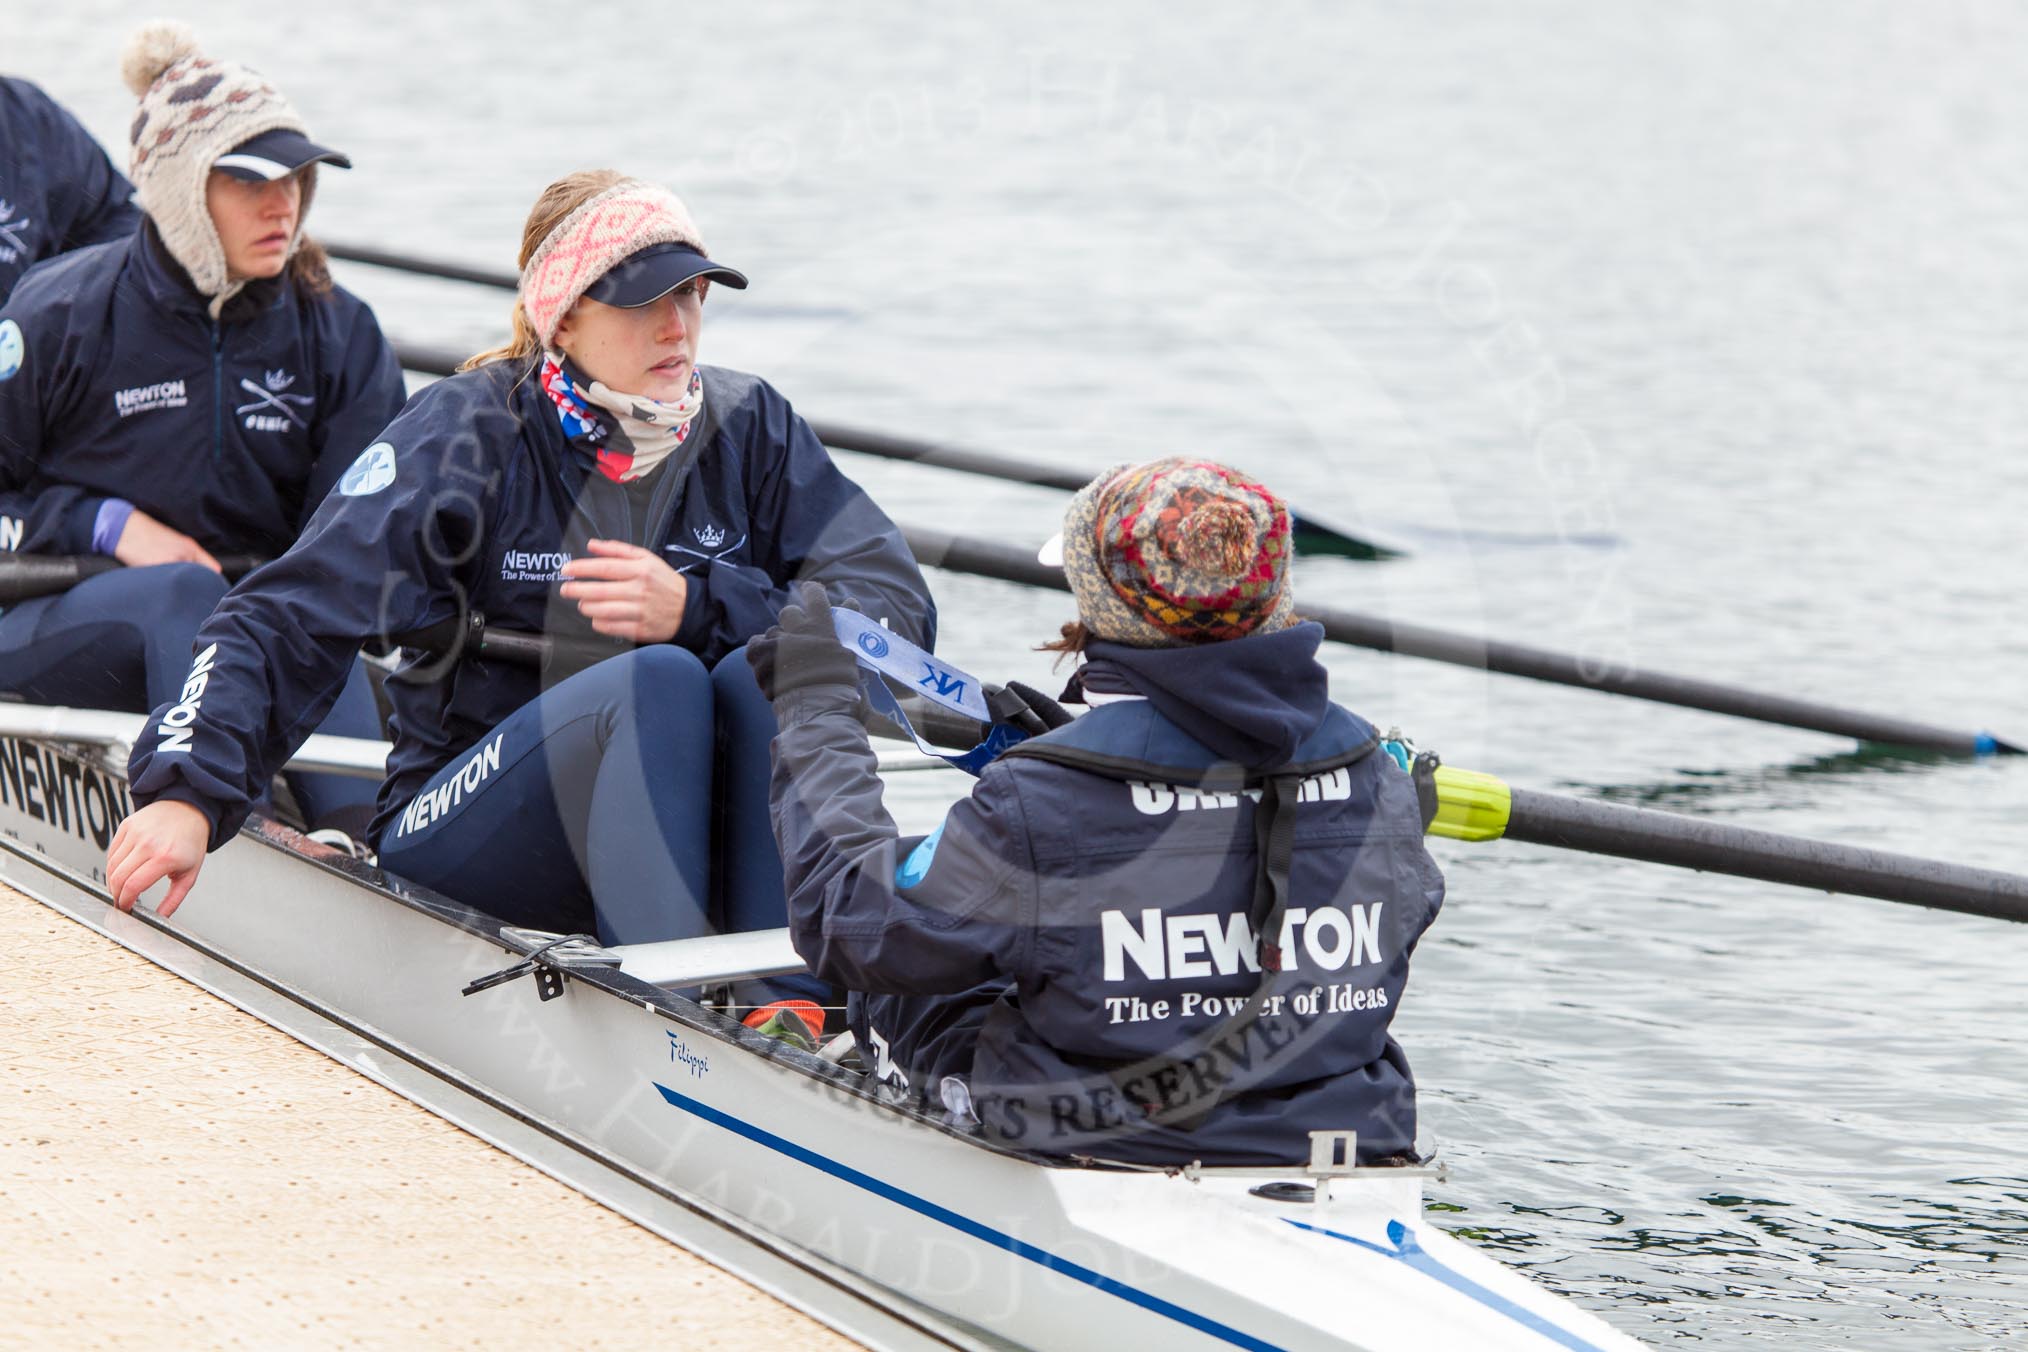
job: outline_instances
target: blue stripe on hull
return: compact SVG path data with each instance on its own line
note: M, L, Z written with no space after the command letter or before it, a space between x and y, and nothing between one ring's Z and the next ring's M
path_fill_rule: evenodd
M1396 1260L1574 1352L1603 1352L1598 1346L1452 1270L1424 1251L1406 1225L1396 1219L1389 1222L1387 1232L1392 1248L1285 1217L1284 1222L1308 1232L1324 1235Z
M670 1104L754 1142L992 1246L1234 1346L1262 1352L1280 1352L1277 1346L1061 1257L788 1140L657 1083L655 1087Z

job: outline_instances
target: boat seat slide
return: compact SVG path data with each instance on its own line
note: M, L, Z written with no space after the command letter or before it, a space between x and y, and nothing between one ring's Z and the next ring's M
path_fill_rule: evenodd
M600 946L590 935L569 935L505 925L497 932L500 940L527 959L469 983L463 994L472 995L525 975L535 976L544 1001L562 993L561 973L599 968L613 969L651 984L673 988L717 984L808 970L791 945L786 929L699 937L632 945Z

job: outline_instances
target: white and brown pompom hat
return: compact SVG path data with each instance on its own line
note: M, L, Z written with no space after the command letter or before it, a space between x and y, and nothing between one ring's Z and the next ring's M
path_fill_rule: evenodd
M349 168L349 159L310 140L304 124L289 101L260 74L240 64L204 56L189 26L165 19L144 25L129 37L121 57L122 77L141 102L130 130L129 172L142 208L154 222L168 248L202 294L212 299L213 313L237 288L229 279L224 251L207 206L207 181L214 167L247 179L278 179L318 160Z

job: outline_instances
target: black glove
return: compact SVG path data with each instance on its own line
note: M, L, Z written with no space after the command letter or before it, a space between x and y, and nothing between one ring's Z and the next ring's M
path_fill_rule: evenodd
M1032 687L1018 681L1009 681L1005 687L989 691L988 708L996 721L1007 722L1033 736L1039 736L1072 722L1074 717L1055 700Z
M792 691L823 685L841 685L857 689L858 663L851 653L839 642L834 629L829 600L819 582L805 581L797 588L798 600L782 609L777 626L747 644L747 655L762 691L772 702Z

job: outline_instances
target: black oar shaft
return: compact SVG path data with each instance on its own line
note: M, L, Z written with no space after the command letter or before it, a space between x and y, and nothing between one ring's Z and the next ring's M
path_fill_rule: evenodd
M1074 491L1084 486L1090 476L995 454L946 446L823 422L810 424L821 441L834 448L1033 485ZM393 346L404 369L438 376L449 375L464 358L448 350L396 341Z
M476 611L462 618L390 638L392 645L428 652L450 664L465 659L491 660L540 670L555 678L578 671L633 647L623 642L568 636L550 636L491 627ZM983 739L988 729L983 724L927 700L901 693L899 698L914 727L934 745L967 749ZM426 683L442 678L444 666L426 666L418 671L397 673L392 679ZM907 741L906 734L883 717L875 716L872 725L875 735Z
M398 361L404 369L433 376L446 377L452 375L468 354L460 354L449 349L413 344L397 340L390 340Z
M2024 748L1985 734L1748 690L1696 678L1632 669L1623 664L1305 603L1301 613L1320 622L1332 640L1356 646L1828 734L1864 742L1969 755L1991 752L2018 753ZM905 531L917 559L935 566L1045 588L1068 590L1060 571L1040 564L1026 550L925 528ZM447 352L396 345L403 366L413 370L448 375L460 358ZM1079 486L1032 477L1021 481L1060 487ZM827 426L819 435L838 434L842 429ZM872 441L879 434L849 433Z
M1071 491L1081 489L1092 477L1088 474L998 454L944 445L831 423L813 421L811 426L825 446L887 459L915 463L1014 482Z
M94 576L120 566L117 560L102 556L44 556L23 554L2 556L6 561L0 565L0 604L17 604L23 601L66 591L87 577Z
M956 447L824 422L811 422L819 439L831 448L982 476L1004 481L1069 491L1081 489L1091 477L1084 473L989 452ZM1297 551L1367 560L1399 557L1401 551L1323 525L1299 514L1292 514ZM452 350L397 341L392 345L403 368L428 375L449 376L465 358Z
M468 282L511 291L518 289L519 275L504 270L476 267L450 261L430 259L359 245L337 243L322 239L321 244L326 254L333 258L422 275Z
M1072 491L1082 489L1092 477L1087 473L1002 455L824 422L811 423L821 442L835 449L988 477L1004 481ZM1322 524L1294 511L1290 516L1299 553L1324 553L1365 560L1401 557L1401 551Z
M1062 569L1040 563L1034 552L996 542L924 527L904 526L903 535L917 562L947 570L994 578L1040 588L1069 591L1069 584Z
M88 579L126 567L117 558L101 555L46 555L0 552L0 605L11 605L39 597L61 593ZM247 555L228 555L218 558L224 577L235 581L267 560Z
M551 636L492 627L477 611L429 627L397 635L386 641L396 646L422 651L453 661L469 658L482 658L557 673L576 672L629 649L632 644L575 636ZM439 670L397 675L396 679L428 681L438 678Z
M2020 749L1987 735L1734 687L1706 680L1631 668L1623 664L1299 602L1299 612L1322 623L1328 637L1347 644L1517 676L1877 743L1969 755Z
M1845 893L2019 922L2028 922L2028 877L1876 850L1744 828L1704 818L1688 817L1515 788L1505 834L1510 839L1820 890Z
M1308 603L1298 595L1297 613L1321 623L1328 638L1345 644L1831 734L1865 741L1966 754L2020 749L1973 733L1739 689L1713 682L1652 672L1629 671L1608 662ZM904 533L918 560L928 565L1044 588L1069 590L1062 571L1039 562L1028 550L931 529L907 528Z

